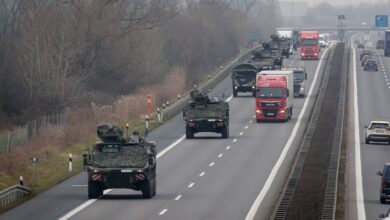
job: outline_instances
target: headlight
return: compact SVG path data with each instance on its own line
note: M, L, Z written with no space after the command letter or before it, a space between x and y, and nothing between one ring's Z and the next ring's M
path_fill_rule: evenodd
M257 114L261 114L263 112L261 110L257 109L256 112Z
M306 54L302 53L301 52L301 56L304 56Z
M233 88L238 89L238 87L236 86Z

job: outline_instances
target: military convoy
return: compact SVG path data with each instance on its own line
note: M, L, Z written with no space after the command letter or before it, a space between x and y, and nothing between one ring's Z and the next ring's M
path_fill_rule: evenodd
M194 134L200 132L211 132L220 133L222 136L222 138L229 138L229 107L228 103L215 97L210 99L208 96L202 93L198 89L193 89L190 94L191 99L183 109L183 116L185 120L186 124L186 138L190 139L194 138Z
M103 195L104 189L117 188L126 188L141 191L144 198L152 198L156 193L156 144L147 142L136 133L132 135L127 139L123 137L123 130L115 125L104 124L97 127L97 134L101 141L93 145L92 149L89 149L87 153L83 154L84 165L88 173L88 199L95 199Z

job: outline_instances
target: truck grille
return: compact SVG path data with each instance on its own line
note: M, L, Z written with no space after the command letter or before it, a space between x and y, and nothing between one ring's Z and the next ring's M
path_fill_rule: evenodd
M276 117L278 112L278 109L273 109L271 110L263 110L265 118L266 117Z
M279 107L280 106L280 102L261 102L261 107L266 107L264 108L271 107Z
M314 52L312 48L308 48L303 51L307 54L313 54Z

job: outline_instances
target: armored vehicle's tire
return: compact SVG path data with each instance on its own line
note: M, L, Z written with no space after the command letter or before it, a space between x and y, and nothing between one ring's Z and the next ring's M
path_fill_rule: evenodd
M386 198L382 197L380 197L380 200L381 204L385 204L386 202Z
M194 134L192 130L188 128L186 128L186 139L192 139L194 136Z
M229 128L227 127L226 126L222 132L222 138L228 138L229 136Z
M237 97L238 93L238 92L233 90L233 97Z
M154 193L154 180L156 179L152 178L146 183L148 184L143 185L142 191L142 195L144 199L145 198L148 199L153 197Z
M95 182L89 181L88 186L88 198L90 199L94 199L99 198L102 194L103 196L103 189L102 184Z

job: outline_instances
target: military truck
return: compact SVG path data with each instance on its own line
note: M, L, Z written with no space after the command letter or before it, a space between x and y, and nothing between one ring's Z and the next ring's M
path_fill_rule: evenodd
M289 40L283 37L280 37L276 35L271 35L271 40L272 38L271 44L274 46L271 48L279 50L281 54L281 56L286 56L284 57L289 58L290 52L290 44Z
M184 107L183 111L183 115L186 122L186 138L190 139L194 138L194 134L200 132L211 132L220 133L222 136L222 138L229 138L229 107L228 103L215 97L211 98L211 99L206 95L202 93L199 90L195 89L191 91L190 96L192 100Z
M265 48L267 49L260 49L252 51L252 57L246 62L256 67L257 68L257 72L259 72L263 70L271 70L275 69L275 59L272 55L272 50L269 48Z
M138 191L142 191L143 198L152 198L156 193L156 145L151 142L147 142L136 133L130 136L127 140L123 136L123 130L115 125L105 124L97 126L97 134L101 141L97 143L83 155L85 169L88 171L88 199L94 199L103 195L103 190L111 188L123 188L132 189Z
M254 65L246 63L245 63L237 65L234 69L231 76L232 78L233 96L237 98L238 92L251 92L253 97L255 97L255 91L256 75L258 71L256 67Z

